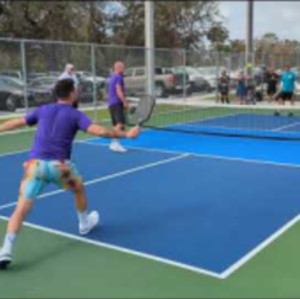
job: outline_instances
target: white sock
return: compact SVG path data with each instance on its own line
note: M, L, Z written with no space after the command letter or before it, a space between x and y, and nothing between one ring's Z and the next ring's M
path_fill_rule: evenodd
M78 211L77 210L78 218L79 222L82 223L86 223L87 221L88 215L87 211L82 212Z
M7 252L11 253L13 249L14 243L16 238L16 234L11 233L7 233L5 236L3 245L2 249L6 252Z

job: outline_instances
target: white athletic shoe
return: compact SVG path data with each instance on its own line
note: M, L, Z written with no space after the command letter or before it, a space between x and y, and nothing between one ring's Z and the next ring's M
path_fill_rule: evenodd
M3 247L0 251L0 270L2 270L6 269L8 265L12 262L12 256L11 252L5 251Z
M98 225L99 221L99 215L97 211L92 211L87 217L87 221L84 223L80 223L79 226L79 234L84 235L88 234L88 233Z
M116 142L112 142L109 147L110 149L111 150L115 152L122 153L128 152L127 151L120 143Z

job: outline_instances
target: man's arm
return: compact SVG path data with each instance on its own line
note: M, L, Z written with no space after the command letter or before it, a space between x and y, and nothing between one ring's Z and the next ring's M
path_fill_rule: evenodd
M116 91L118 96L122 102L125 108L129 107L128 106L128 103L126 99L125 94L120 84L117 84L116 87Z
M140 131L139 128L135 127L127 131L124 131L118 130L114 128L109 128L103 127L97 124L91 124L86 131L88 134L99 137L114 138L134 138L138 136Z
M7 121L2 124L0 124L0 132L2 132L16 129L22 127L23 127L27 125L26 119L24 118L17 118L19 119L15 119Z

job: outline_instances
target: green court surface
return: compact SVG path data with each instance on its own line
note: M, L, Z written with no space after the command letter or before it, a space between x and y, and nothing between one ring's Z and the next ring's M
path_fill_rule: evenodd
M17 243L15 266L5 272L0 272L0 298L7 298L132 298L231 298L266 298L299 297L300 291L299 279L300 225L298 224L234 274L225 280L211 278L185 270L119 252L90 245L30 228L25 228ZM0 220L0 236L4 234L6 222Z

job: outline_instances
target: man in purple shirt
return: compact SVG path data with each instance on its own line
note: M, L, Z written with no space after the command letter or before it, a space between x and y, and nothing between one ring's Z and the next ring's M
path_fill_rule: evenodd
M76 166L71 161L72 144L76 134L80 130L92 135L113 138L135 138L139 133L139 128L134 128L128 131L122 131L114 128L110 129L92 123L90 119L84 114L73 107L77 100L77 93L72 79L63 79L58 82L55 87L55 93L58 98L57 103L42 106L31 112L25 117L6 122L0 126L0 132L22 127L27 125L32 126L37 125L37 129L34 142L30 154L30 158L24 165L24 177L21 183L19 199L17 206L10 219L8 224L7 233L4 239L3 246L0 251L0 269L4 269L11 263L13 247L16 237L20 230L23 222L32 207L34 201L41 193L45 185L52 182L65 189L72 191L75 196L75 201L79 223L79 233L82 235L88 234L99 222L99 217L98 212L94 211L88 214L84 185Z
M126 99L125 92L124 76L125 66L123 62L117 61L114 65L114 74L109 77L108 84L108 101L109 109L113 125L116 129L120 130L124 130L126 122L124 110L128 108L128 103ZM113 139L110 145L110 150L117 152L126 152L126 149L121 145L117 139Z

